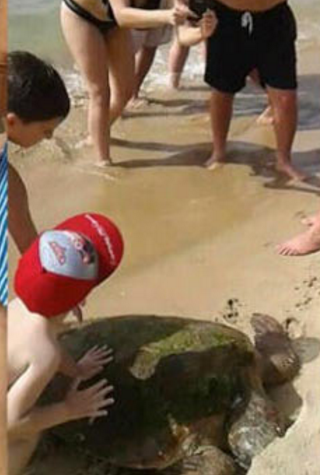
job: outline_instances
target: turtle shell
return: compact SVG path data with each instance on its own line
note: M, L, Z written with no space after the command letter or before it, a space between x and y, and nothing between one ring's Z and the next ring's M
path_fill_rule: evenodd
M244 369L253 366L254 348L246 335L230 327L212 322L171 317L145 316L128 316L102 319L82 328L71 331L63 336L61 342L76 359L93 346L106 344L114 349L114 361L105 367L99 376L85 383L87 387L104 377L114 386L115 403L110 408L108 416L97 419L90 425L87 420L74 421L55 428L54 432L71 444L79 444L97 456L108 458L114 465L135 468L165 468L193 452L196 446L205 445L224 447L226 443L225 424L233 406L248 396L248 388L243 377ZM42 403L62 399L70 381L56 377L45 393Z

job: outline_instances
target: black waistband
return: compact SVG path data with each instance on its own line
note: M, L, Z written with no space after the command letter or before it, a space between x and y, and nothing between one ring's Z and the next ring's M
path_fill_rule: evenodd
M229 7L222 3L217 0L204 0L208 8L214 9L218 15L220 11L220 13L226 15L236 18L241 18L244 13L249 13L255 18L259 18L266 17L278 14L278 12L287 7L287 0L267 10L263 11L239 10Z

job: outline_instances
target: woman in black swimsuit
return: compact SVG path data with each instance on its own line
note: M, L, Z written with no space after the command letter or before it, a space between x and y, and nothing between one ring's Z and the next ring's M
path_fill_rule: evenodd
M109 149L110 137L110 126L121 113L132 94L134 82L134 55L129 28L152 28L167 24L175 25L183 23L187 16L193 15L184 4L178 4L167 10L159 9L160 0L133 0L133 4L128 0L63 0L61 11L61 20L63 32L67 43L85 81L89 93L88 124L89 140L94 149L95 159L97 165L103 166L111 164Z

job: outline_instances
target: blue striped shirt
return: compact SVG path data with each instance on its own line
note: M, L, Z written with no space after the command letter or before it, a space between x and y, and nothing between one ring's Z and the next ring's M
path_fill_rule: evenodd
M6 143L0 155L0 301L3 305L7 305L8 299L8 242L7 238L8 218L8 207L7 203L8 183L8 174L7 151L7 145Z

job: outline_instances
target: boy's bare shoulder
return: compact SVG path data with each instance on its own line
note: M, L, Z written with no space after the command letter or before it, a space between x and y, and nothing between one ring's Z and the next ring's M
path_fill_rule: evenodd
M43 370L59 366L61 362L61 350L59 344L51 338L48 338L44 331L44 334L39 333L36 340L30 347L30 352L29 359L30 363Z

